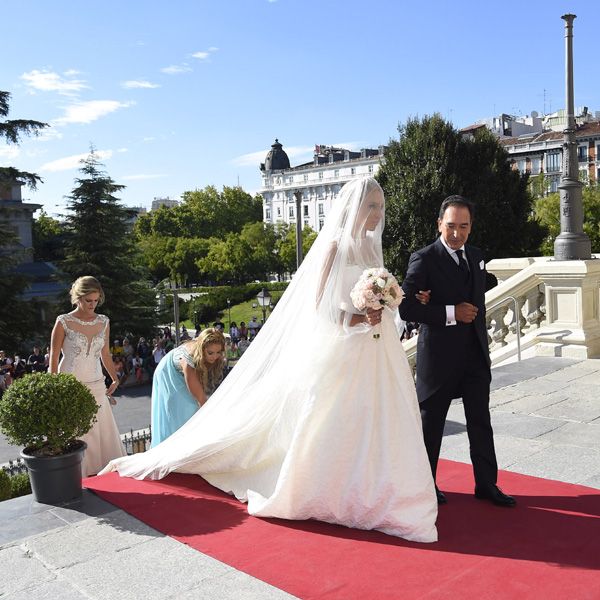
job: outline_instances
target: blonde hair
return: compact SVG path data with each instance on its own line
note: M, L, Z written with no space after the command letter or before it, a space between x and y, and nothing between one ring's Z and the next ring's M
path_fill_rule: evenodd
M207 328L199 334L197 338L190 343L190 353L193 359L196 371L206 393L211 394L222 380L225 361L224 355L211 365L204 362L204 352L206 347L213 344L219 344L223 352L225 351L225 338L219 329L213 328Z
M105 294L99 281L94 276L82 276L75 280L70 289L70 296L71 302L74 306L79 299L88 294L95 292L99 293L98 306L101 306L105 300Z

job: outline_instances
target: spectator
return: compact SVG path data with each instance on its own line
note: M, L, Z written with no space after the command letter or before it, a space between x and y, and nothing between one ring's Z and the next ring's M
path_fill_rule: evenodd
M119 340L117 339L113 341L113 345L110 349L110 351L113 356L118 355L116 356L121 356L123 353L123 348Z
M158 340L152 354L154 362L154 368L155 370L162 359L166 354L163 341Z
M251 339L253 339L256 335L260 329L260 325L257 320L257 316L253 316L251 320L248 324L248 329L249 335L247 336Z
M46 369L44 356L41 354L41 350L40 346L33 346L33 354L30 355L27 361L27 365L30 372L45 372Z
M140 337L140 338L137 345L137 353L142 360L143 360L149 357L150 351L149 347L144 337Z
M0 391L4 391L8 387L12 381L11 373L12 371L12 362L10 358L6 356L5 351L0 350Z
M237 346L237 349L239 357L241 357L245 351L246 351L250 344L250 341L245 337L241 338Z
M13 367L13 374L12 372L13 379L18 379L25 375L27 371L26 361L18 356L20 355L15 355L13 362L12 369Z
M137 383L142 383L143 377L143 360L137 352L132 360L132 365Z
M201 327L200 323L196 323L195 326L195 334L194 336L195 338L198 337L201 332Z
M191 338L184 324L181 327L181 340L184 341L190 340Z
M113 362L115 370L117 377L118 384L122 384L126 378L126 374L124 364L124 358L118 355L113 355Z
M46 346L44 357L44 363L46 371L47 371L49 367L50 347L48 346Z
M224 330L224 324L218 319L217 321L213 323L213 327L221 331L222 333Z
M231 322L229 332L231 340L234 344L238 343L240 339L240 332L236 324L236 322Z
M240 340L243 339L247 339L248 337L248 330L244 321L240 322L239 330L239 334Z

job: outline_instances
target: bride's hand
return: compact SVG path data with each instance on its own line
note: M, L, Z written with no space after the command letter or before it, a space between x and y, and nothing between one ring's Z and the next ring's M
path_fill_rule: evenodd
M380 323L381 321L383 310L381 309L377 310L368 308L365 317L366 321L369 325L374 326Z

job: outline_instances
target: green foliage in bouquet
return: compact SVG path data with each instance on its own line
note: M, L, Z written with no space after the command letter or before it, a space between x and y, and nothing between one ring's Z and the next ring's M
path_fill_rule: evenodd
M76 439L88 432L95 421L98 407L91 391L71 374L34 373L17 380L9 387L0 400L0 430L4 433L11 444L24 446L28 452L40 456L53 456L69 452Z

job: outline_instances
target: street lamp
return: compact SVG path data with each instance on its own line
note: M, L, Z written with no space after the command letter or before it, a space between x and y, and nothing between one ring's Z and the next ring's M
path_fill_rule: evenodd
M228 328L231 329L231 323L230 304L230 300L228 297L227 301L228 311Z
M263 314L263 324L266 320L266 313L267 309L271 304L271 296L266 288L262 288L260 292L257 294L257 298L258 302L261 307Z

